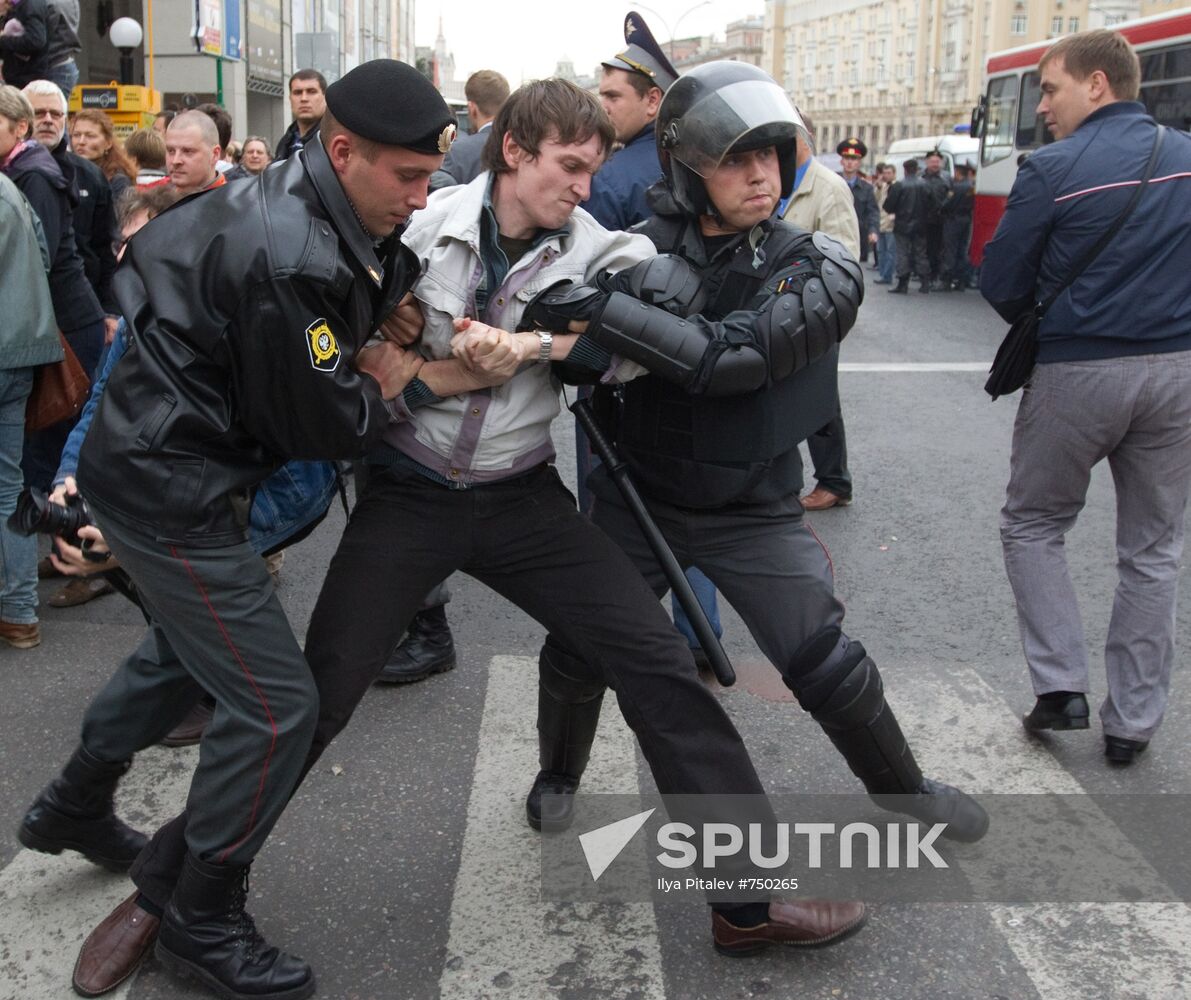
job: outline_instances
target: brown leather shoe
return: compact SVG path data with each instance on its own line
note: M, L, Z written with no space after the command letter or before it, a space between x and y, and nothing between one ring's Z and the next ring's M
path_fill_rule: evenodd
M88 936L81 947L72 978L72 986L79 995L86 997L99 996L117 987L133 974L149 951L156 939L160 920L136 905L137 891L130 896L112 911Z
M40 644L41 640L39 627L39 623L21 624L0 621L0 640L17 649L30 649Z
M777 943L798 947L821 947L838 942L857 932L867 920L866 906L863 902L818 900L809 899L796 901L774 900L769 903L769 921L753 927L737 927L717 913L713 913L713 938L716 949L724 955L741 956L753 954Z
M213 706L207 698L201 696L184 718L160 741L161 745L174 748L190 746L198 744L213 715Z
M114 587L103 577L74 578L52 595L47 602L50 606L59 608L72 607L86 603L98 597L114 593Z
M802 507L806 510L824 510L838 506L843 507L851 504L853 498L840 496L821 486L817 485L810 493L801 498Z

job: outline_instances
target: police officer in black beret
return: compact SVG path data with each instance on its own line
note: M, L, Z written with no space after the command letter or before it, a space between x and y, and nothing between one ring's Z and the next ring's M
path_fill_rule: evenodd
M316 985L307 963L265 943L244 910L247 870L303 776L320 704L314 679L262 563L245 540L251 491L289 456L343 460L365 453L391 421L389 407L422 363L387 341L365 346L378 327L396 337L401 301L419 268L399 237L410 215L425 204L428 181L454 137L454 117L428 80L402 62L379 60L359 66L329 88L319 137L254 181L193 196L151 222L131 240L116 279L116 295L132 335L127 354L112 374L80 458L78 482L105 539L135 583L156 630L178 655L150 661L137 653L127 659L85 713L81 743L61 774L41 794L18 830L25 846L52 853L71 848L110 870L131 871L138 890L89 936L76 968L75 981L93 996L127 978L155 938L162 963L225 997L308 998ZM160 740L202 687L216 699L185 810L147 842L113 813L113 791L135 752Z

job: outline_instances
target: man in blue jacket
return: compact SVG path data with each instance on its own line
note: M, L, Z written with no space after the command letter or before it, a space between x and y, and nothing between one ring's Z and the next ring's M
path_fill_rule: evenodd
M589 198L581 205L607 229L624 230L650 217L653 213L646 200L646 191L663 177L656 149L654 123L664 94L678 75L657 44L638 13L630 12L626 17L624 29L626 49L617 56L603 63L599 92L601 103L616 131L616 139L623 146L593 178Z
M1107 457L1116 487L1119 580L1105 648L1108 694L1100 710L1108 761L1126 765L1144 750L1161 722L1168 696L1184 514L1191 482L1191 300L1186 291L1186 263L1191 257L1191 137L1168 128L1150 183L1123 228L1043 316L1038 333L1037 366L1023 392L1015 424L1009 485L1001 520L1002 543L1037 703L1024 721L1029 731L1088 728L1088 663L1077 600L1064 555L1064 539L1084 505L1091 468ZM1007 321L1050 295L1125 208L1145 171L1159 128L1139 102L1138 58L1118 32L1099 30L1066 37L1047 50L1040 64L1042 96L1037 110L1058 142L1037 151L1022 165L997 233L986 249L980 282L983 294Z

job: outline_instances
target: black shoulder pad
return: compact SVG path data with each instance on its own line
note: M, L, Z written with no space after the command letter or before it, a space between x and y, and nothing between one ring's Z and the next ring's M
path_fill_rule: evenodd
M832 264L843 269L855 284L857 288L856 306L863 300L864 288L863 274L860 265L843 244L822 231L818 231L813 234L813 243L816 249ZM829 284L839 284L838 280ZM824 271L825 277L828 272Z

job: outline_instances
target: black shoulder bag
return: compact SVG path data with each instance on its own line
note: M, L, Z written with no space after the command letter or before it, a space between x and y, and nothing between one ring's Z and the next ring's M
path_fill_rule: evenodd
M998 349L984 387L993 400L1021 388L1029 377L1035 365L1038 345L1037 333L1041 318L1065 290L1071 286L1114 237L1134 210L1146 188L1156 166L1165 130L1160 124L1148 162L1139 184L1126 208L1097 242L1079 261L1067 277L1044 302L1035 305L1024 312L1015 320Z

